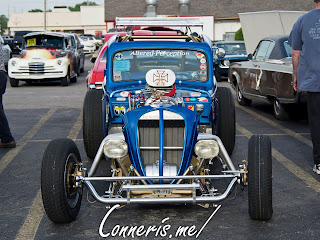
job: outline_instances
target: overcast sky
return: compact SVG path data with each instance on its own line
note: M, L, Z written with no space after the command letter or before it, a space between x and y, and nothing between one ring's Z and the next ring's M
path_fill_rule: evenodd
M10 14L15 12L17 13L28 12L29 10L38 8L43 10L44 6L44 0L0 0L0 15L6 15L8 18L8 13ZM87 0L46 0L47 10L52 9L54 5L55 6L67 5L68 6L73 6L79 3L86 1ZM104 4L104 0L90 0L88 1L94 2L100 5L100 4Z

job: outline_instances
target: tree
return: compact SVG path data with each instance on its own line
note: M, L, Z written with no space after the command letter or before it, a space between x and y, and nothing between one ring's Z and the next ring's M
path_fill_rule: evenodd
M70 11L80 11L80 6L86 6L87 4L87 2L85 1L79 4L77 4L73 7L68 7ZM88 2L88 5L92 6L96 6L97 4L94 2Z
M7 30L7 24L9 19L4 15L0 15L0 21L1 29L0 27L1 32L1 36L4 32L6 28Z
M242 29L241 27L236 33L235 36L235 40L244 40Z
M32 9L27 12L43 12L43 10L41 9Z

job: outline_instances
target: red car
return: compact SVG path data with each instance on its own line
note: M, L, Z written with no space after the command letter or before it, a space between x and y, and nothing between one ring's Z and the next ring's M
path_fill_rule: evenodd
M104 71L106 67L106 56L107 42L112 36L117 35L123 36L127 33L125 32L111 32L113 33L108 33L105 35L105 39L106 43L102 46L95 60L95 64L94 65L88 74L86 80L88 90L89 89L102 89L102 86L104 78ZM149 27L141 30L137 30L133 31L134 36L135 35L177 35L180 33L176 30L170 29L171 28L157 27Z

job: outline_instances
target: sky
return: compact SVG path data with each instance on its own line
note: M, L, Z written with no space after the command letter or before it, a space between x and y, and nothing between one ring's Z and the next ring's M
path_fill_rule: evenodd
M4 15L8 17L8 13L10 14L15 12L18 13L28 12L29 10L38 8L43 10L44 6L44 0L0 0L0 15ZM54 5L55 6L62 6L60 5L67 6L73 6L79 3L86 1L87 0L46 0L47 10L52 9ZM100 5L100 4L104 4L104 0L90 0L88 1L94 2Z

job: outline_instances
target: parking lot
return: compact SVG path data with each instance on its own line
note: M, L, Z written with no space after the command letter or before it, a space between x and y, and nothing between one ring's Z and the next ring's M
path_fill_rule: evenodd
M199 206L171 205L129 205L114 211L108 218L103 227L103 233L110 233L109 239L124 239L124 235L111 236L115 226L136 226L155 227L158 231L153 231L148 235L144 234L139 238L150 239L195 239L197 234L176 235L177 229L194 225L198 234L198 239L319 239L320 229L320 205L318 205L320 189L320 177L313 173L312 145L306 116L298 113L294 119L283 122L276 120L272 113L272 106L264 103L254 103L249 108L236 104L236 144L232 157L236 166L247 158L248 140L252 134L266 134L272 139L273 171L273 195L274 215L270 221L260 222L251 220L248 214L247 188L243 190L238 187L226 201L221 203L221 207L211 219L205 224L213 212L213 208L206 209ZM4 99L4 106L12 132L17 142L16 149L0 149L0 182L1 188L0 203L0 239L103 239L99 234L100 224L108 210L104 205L96 202L85 190L79 215L75 222L68 224L53 224L46 216L43 209L40 190L40 172L43 153L50 140L57 138L71 138L77 143L85 166L90 167L91 161L86 157L82 140L82 105L86 91L85 74L92 65L86 57L85 73L80 76L77 82L67 87L61 87L59 82L46 83L22 84L17 88L11 88L9 84ZM107 169L106 163L100 166L101 173ZM166 224L170 227L165 235L163 228ZM140 237L133 233L125 238ZM229 83L223 81L220 85L229 87Z

